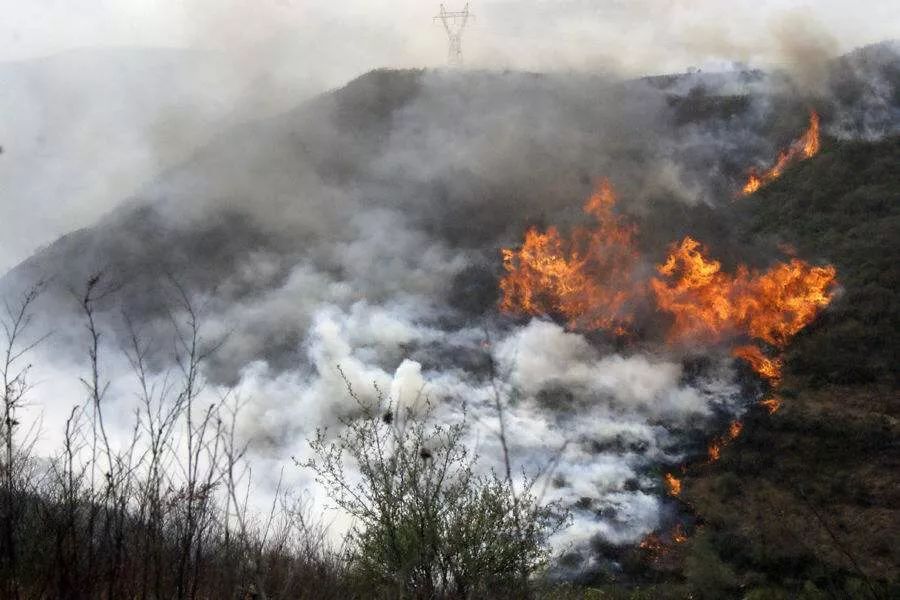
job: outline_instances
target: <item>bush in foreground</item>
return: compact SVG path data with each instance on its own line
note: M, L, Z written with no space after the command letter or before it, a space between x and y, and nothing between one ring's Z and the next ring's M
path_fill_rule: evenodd
M338 506L357 519L348 541L349 566L353 580L367 588L372 596L390 598L417 598L528 597L533 594L532 577L548 559L547 538L566 523L567 515L555 504L542 504L532 492L529 480L518 493L510 477L503 478L494 473L476 474L477 456L470 453L465 444L466 422L451 424L433 423L427 403L422 415L410 409L397 410L381 396L375 405L367 405L354 395L361 414L344 422L345 428L332 440L323 429L311 443L316 457L304 464L313 469ZM360 471L358 477L345 470L350 463Z

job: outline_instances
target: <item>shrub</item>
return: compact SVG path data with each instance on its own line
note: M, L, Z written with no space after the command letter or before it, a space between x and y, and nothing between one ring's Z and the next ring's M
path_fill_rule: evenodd
M313 469L335 503L357 520L349 538L349 562L357 583L369 596L413 598L529 597L533 592L530 581L548 557L547 537L563 525L568 516L554 504L542 505L532 493L530 480L518 493L510 478L475 473L478 457L470 453L464 442L466 423L434 423L428 402L421 415L407 409L397 416L392 405L381 396L373 407L365 404L349 390L361 409L357 418L344 420L345 429L333 439L322 429L310 443L316 457L303 464ZM345 471L348 462L358 467L359 477Z

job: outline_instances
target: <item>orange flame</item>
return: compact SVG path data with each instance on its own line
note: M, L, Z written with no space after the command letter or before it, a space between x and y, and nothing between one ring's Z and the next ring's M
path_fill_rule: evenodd
M666 541L666 536L657 532L652 532L645 536L638 546L646 552L649 557L654 560L659 560L666 556L674 545L681 544L685 542L688 538L681 523L676 523L667 536L670 541Z
M760 405L761 405L767 410L770 415L778 411L782 403L781 399L775 396L771 396L764 399L760 401Z
M672 496L676 496L680 495L682 487L682 481L670 473L666 473L664 477L664 481L668 494Z
M742 189L743 195L749 195L755 192L761 188L763 184L761 177L755 173L752 169L748 175L748 179Z
M518 250L502 248L503 264L506 274L500 282L501 295L500 308L505 312L537 315L554 314L563 316L571 329L589 330L606 329L622 336L632 318L626 305L634 290L633 271L638 257L634 245L634 228L613 212L616 199L613 189L607 180L603 180L582 208L597 221L595 228L576 227L569 237L562 236L556 227L550 227L544 233L533 227L526 232L524 243Z
M786 263L779 263L764 273L753 272L741 265L734 276L724 273L719 262L705 257L703 246L688 236L672 249L665 263L656 268L665 279L654 278L650 282L660 309L671 314L674 319L669 335L671 341L702 339L716 341L727 336L747 335L776 348L782 348L831 301L836 272L834 266L815 267L795 258ZM776 387L781 381L782 359L767 357L757 345L745 345L734 349L733 354L747 362L754 371Z
M815 111L811 111L810 116L810 124L808 129L802 137L801 140L803 147L802 156L805 160L816 155L821 150L820 131L820 120L819 116Z
M640 542L639 547L648 553L654 559L658 558L666 552L667 548L663 541L657 533L654 532L649 534Z
M765 273L758 273L741 266L734 276L723 273L720 262L705 258L703 246L687 236L681 243L673 247L665 263L656 268L665 279L654 278L650 281L659 308L675 317L669 338L674 341L697 339L718 340L727 335L746 334L777 347L783 347L798 332L813 320L816 314L832 300L830 290L837 274L833 266L813 267L798 259L778 264Z
M520 249L502 248L504 275L500 282L500 310L513 313L563 317L572 330L607 330L624 336L633 319L631 308L651 289L658 309L673 316L667 339L671 342L702 340L713 342L746 336L772 348L781 349L831 301L837 272L833 266L814 267L796 257L778 264L761 273L741 265L733 275L723 271L720 262L707 257L701 244L689 236L673 246L665 262L656 268L660 276L651 278L648 285L636 276L639 259L635 241L636 228L613 211L617 199L608 181L603 180L582 208L597 221L595 227L577 227L566 237L554 226L542 232L535 228L528 229ZM733 355L746 361L753 370L776 387L781 380L782 359L768 356L758 344L735 347ZM804 153L818 150L818 117L814 114L812 131L801 139Z
M761 349L754 345L746 345L735 348L731 353L736 357L743 359L751 368L756 373L766 380L775 388L780 383L783 363L780 358L771 358L765 355Z
M728 431L722 437L714 438L710 443L708 447L708 456L709 462L714 462L720 459L722 449L731 442L741 435L743 427L742 422L735 420L730 423Z
M729 338L749 337L779 351L831 301L837 272L833 266L813 267L796 257L760 273L741 264L733 276L724 272L719 261L707 258L701 244L688 236L672 247L666 261L656 267L660 277L651 278L648 285L635 276L639 259L634 238L636 228L614 213L616 198L609 181L603 180L582 208L597 221L595 227L575 227L568 237L552 226L542 232L533 226L527 231L522 247L501 249L505 274L500 283L500 310L511 313L564 317L570 329L584 330L605 329L623 336L632 320L631 301L651 289L658 308L674 318L667 337L673 342L703 339L714 342ZM811 112L809 129L785 151L781 152L774 166L764 173L751 172L743 191L747 195L780 176L791 161L813 157L820 149L818 113ZM780 356L769 357L759 345L742 345L731 351L776 388L780 384L783 362ZM656 559L687 538L680 523L671 531L669 544L655 532L646 536L639 546ZM708 462L720 460L722 449L742 434L743 423L734 419L724 435L714 438L708 446ZM667 472L663 480L669 496L681 495L682 480ZM782 401L774 395L759 402L772 414L778 410Z
M768 169L760 173L753 168L748 175L748 179L742 189L743 195L750 195L765 185L781 176L788 165L796 160L804 160L810 158L818 153L820 149L820 117L815 111L811 111L808 128L801 137L794 141L788 149L780 152L774 165Z

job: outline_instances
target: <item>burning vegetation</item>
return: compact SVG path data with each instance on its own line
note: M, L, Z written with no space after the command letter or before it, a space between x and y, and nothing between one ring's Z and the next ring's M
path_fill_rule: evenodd
M689 236L673 247L666 262L656 268L662 278L653 278L650 283L659 309L672 315L673 321L668 335L671 343L710 342L747 337L777 349L783 349L798 332L812 322L818 313L831 302L837 271L833 266L814 267L799 259L777 264L765 272L754 271L741 264L733 276L723 272L719 262L706 257L703 247ZM733 355L744 360L759 375L774 385L780 380L782 364L780 359L767 357L759 346L743 345L733 349Z
M689 536L683 524L679 522L667 530L662 530L651 533L644 537L638 545L639 550L644 553L647 559L656 566L660 566L663 562L670 562L673 557L671 551L677 546L687 541Z
M760 405L766 409L769 414L773 414L778 411L782 403L781 399L777 396L770 396L760 401Z
M781 176L786 168L795 161L809 159L820 151L820 118L816 111L811 111L807 130L785 150L780 152L774 164L769 168L761 172L751 169L747 177L747 181L742 188L743 195L750 195Z
M758 346L752 345L744 345L734 349L732 353L735 357L740 358L746 362L754 372L770 383L773 387L777 386L781 379L783 365L783 361L777 357L767 357Z
M623 336L633 318L629 311L628 301L638 292L634 280L634 270L638 257L634 243L635 227L613 212L616 196L608 180L603 180L583 206L583 211L597 222L593 227L577 227L566 237L553 225L543 232L533 227L526 232L524 242L519 249L503 248L502 255L506 275L499 284L502 293L501 308L505 312L536 315L547 314L564 317L570 330L608 330Z
M549 455L546 491L566 507L587 488L565 540L594 538L557 572L580 578L558 593L590 596L675 598L840 596L868 578L896 582L894 454L897 425L893 388L832 389L830 382L866 381L894 365L893 233L898 142L835 145L827 155L798 164L819 152L819 116L812 112L806 133L750 173L738 170L729 191L751 194L787 172L761 202L732 202L709 208L674 200L653 209L654 253L604 180L584 203L581 226L520 226L525 236L502 251L501 309L508 314L549 316L584 338L545 321L512 327L491 318L497 284L480 260L512 220L545 208L538 203L599 163L620 169L653 200L671 188L692 197L719 192L721 182L704 178L728 171L734 126L752 127L758 105L751 94L725 97L698 84L685 99L664 87L679 126L673 142L650 128L670 122L661 102L623 102L641 122L593 117L595 84L566 105L557 78L526 76L551 91L533 103L514 74L496 88L490 76L420 75L386 71L369 76L356 92L318 105L335 110L334 122L315 111L258 132L249 170L241 154L209 154L157 189L178 191L180 182L210 181L196 190L204 226L160 231L144 212L126 213L138 225L100 224L95 253L60 263L72 272L104 255L135 257L136 270L170 257L205 272L189 295L227 291L211 304L211 334L241 325L223 354L235 363L265 354L234 392L262 390L238 432L261 444L264 478L277 458L327 422L352 479L362 478L366 497L388 497L389 502L345 502L369 522L334 556L302 506L282 498L284 530L253 519L245 532L233 478L235 457L235 414L222 396L198 428L190 409L208 398L194 397L193 373L239 373L223 362L202 370L174 344L175 363L152 378L145 414L136 414L134 442L119 436L81 463L64 454L32 465L15 410L18 386L7 389L2 520L2 548L0 596L136 597L309 595L317 597L425 596L449 582L457 593L519 595L543 543L546 520L561 521L514 488L505 440L525 471ZM659 361L644 346L701 347L741 363L768 384L754 412L774 414L790 398L775 428L735 414L732 373L711 373L716 385L707 388L708 356ZM349 382L375 382L397 393L428 388L441 412L418 430L405 406L378 403L363 417ZM791 239L779 263L723 260L712 237L699 231L732 232L736 239ZM119 391L101 402L94 348L94 379L70 416L76 447L88 438ZM800 261L803 256L831 256L841 270L842 301L791 349L793 377L780 396L785 347L831 302L837 270ZM485 431L491 453L506 459L507 479L478 479L463 451ZM323 471L307 474L331 478L331 505L347 490L332 446L320 446ZM479 419L473 438L452 438L461 397ZM118 364L172 354L170 347L133 339L134 347ZM209 475L178 468L180 438L195 448ZM696 445L695 411L709 409L723 420ZM483 90L513 90L526 101L511 114L507 102L482 101ZM452 466L447 494L428 488L444 456ZM64 259L91 238L78 234L50 254ZM451 431L451 442L424 445L416 432ZM555 161L523 179L520 166L553 154ZM699 140L709 151L688 162L673 160ZM508 130L529 133L499 146L482 143ZM573 130L591 141L564 153L555 144L573 144ZM175 339L189 321L169 313ZM590 346L603 336L620 338L615 348ZM277 177L286 160L302 177ZM148 329L160 334L159 313L152 309ZM629 558L664 558L663 569ZM609 146L615 154L595 156L583 150ZM477 318L486 320L484 341L474 334ZM746 72L746 90L766 85ZM225 188L235 190L235 202L218 202ZM642 543L621 546L655 527ZM374 463L376 479L357 469ZM682 452L694 452L682 464L671 462ZM205 222L226 223L208 235ZM442 301L452 293L472 302ZM138 297L137 313L153 303Z
M733 441L738 438L743 430L743 422L734 419L729 425L727 432L723 435L713 439L708 446L708 458L709 462L715 462L720 458L722 449Z
M636 228L614 212L616 198L609 181L603 180L584 206L584 212L596 219L595 227L577 227L566 237L554 226L542 232L533 227L526 232L522 247L501 249L506 273L500 283L502 312L563 317L570 329L580 331L606 330L618 336L630 335L634 306L650 301L658 311L671 317L666 341L671 344L699 343L714 344L745 338L780 350L830 302L837 272L833 266L815 267L797 258L778 263L763 273L741 264L733 275L725 272L720 262L710 257L701 243L688 236L671 247L665 262L657 266L658 276L643 281L637 276L640 259L635 243ZM774 385L781 377L781 359L767 356L758 345L740 345L732 353L747 362L754 371Z
M716 341L725 337L744 334L777 347L783 347L798 332L812 321L818 312L830 302L830 290L837 275L833 266L814 267L796 258L787 263L780 263L763 273L752 271L742 264L734 275L725 274L718 261L706 257L702 245L687 236L681 243L674 246L665 263L657 267L661 278L653 278L650 283L659 309L672 315L673 323L670 333L671 341L702 340Z
M665 486L668 494L672 496L676 496L680 495L682 487L681 480L670 473L666 473L664 477Z
M669 346L734 344L730 353L743 361L774 390L781 382L783 362L780 354L798 332L811 323L831 301L837 274L834 266L814 266L796 257L761 271L742 264L729 274L700 242L689 236L672 245L653 276L641 278L641 258L636 245L637 228L615 212L616 196L608 180L603 179L582 209L596 221L592 227L577 226L566 236L554 225L543 231L531 227L519 248L502 248L504 275L500 283L500 310L513 314L544 315L564 319L569 330L605 331L619 337L632 335L635 307L649 305L669 319L665 340ZM747 184L755 190L764 182L776 178L795 157L807 158L818 152L818 115L812 112L809 130L779 158L776 166ZM656 560L688 538L680 524L669 535L649 534L638 546ZM743 423L733 419L724 433L712 439L707 448L706 464L718 461L724 448L742 435ZM668 472L662 479L667 494L674 498L681 496L683 480ZM781 400L771 395L759 403L771 414L778 410Z

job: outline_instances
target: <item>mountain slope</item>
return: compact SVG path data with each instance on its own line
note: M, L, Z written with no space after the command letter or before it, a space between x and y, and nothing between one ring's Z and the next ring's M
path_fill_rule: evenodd
M823 152L813 160L798 165L789 175L750 198L739 212L738 219L747 218L744 239L765 237L792 245L800 255L829 261L837 267L844 291L815 325L801 334L792 347L789 363L795 374L812 377L814 383L861 383L878 380L897 382L900 375L900 337L889 333L900 331L900 267L896 260L900 251L900 136L873 143L827 141Z
M738 209L746 237L770 236L774 242L791 243L802 256L820 257L836 264L843 292L820 318L797 338L787 357L788 376L781 392L782 408L773 415L758 413L744 422L743 434L715 465L705 466L686 479L683 497L707 523L688 551L687 565L698 557L727 566L730 576L719 581L706 580L707 593L728 593L742 586L769 590L759 597L837 597L866 598L895 597L900 587L900 554L894 540L900 539L900 398L897 385L900 278L896 258L900 251L900 137L873 143L827 140L821 154L789 171L784 177L750 198L743 199Z
M195 294L214 294L220 307L280 294L302 267L315 271L320 291L357 277L365 281L356 291L373 302L425 287L441 289L460 310L468 302L448 290L473 286L488 300L496 286L482 272L496 269L499 246L516 240L530 224L547 220L572 223L581 218L578 206L596 178L608 174L623 188L623 208L646 212L646 195L655 195L664 204L698 203L709 191L698 183L686 190L682 180L698 181L709 168L708 161L677 162L684 137L694 135L681 127L667 93L640 82L617 83L581 76L403 71L376 71L283 115L233 128L219 135L187 161L147 185L126 204L90 228L71 234L25 262L5 279L9 291L40 278L53 278L53 288L43 300L53 306L47 313L65 315L71 288L76 288L99 269L125 286L123 304L134 309L134 319L154 318L148 307L163 305L159 282L171 273ZM237 348L225 370L234 373L253 359L264 357L274 364L295 362L297 342L309 325L309 318L295 317L290 322L255 323L260 341ZM715 115L703 122L713 135L732 119L749 128L759 120L747 109L731 115ZM766 144L748 131L749 149L715 158L726 172L745 162L741 155ZM454 261L483 266L462 273ZM445 267L419 264L440 257ZM376 258L381 271L366 268ZM492 309L490 300L474 310Z

